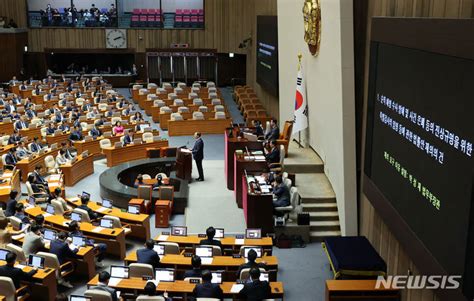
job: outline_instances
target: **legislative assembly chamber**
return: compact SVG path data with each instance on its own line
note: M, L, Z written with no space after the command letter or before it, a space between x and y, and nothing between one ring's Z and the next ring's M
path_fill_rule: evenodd
M241 300L348 301L466 301L474 299L474 167L472 157L474 98L474 0L0 0L0 301L34 300L103 301Z

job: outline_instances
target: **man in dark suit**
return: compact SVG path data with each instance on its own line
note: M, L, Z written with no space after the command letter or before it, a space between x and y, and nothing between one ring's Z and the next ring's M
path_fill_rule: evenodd
M5 158L5 165L8 165L9 168L7 169L13 169L14 165L15 167L17 163L17 159L15 154L16 152L16 147L12 147L6 155Z
M222 245L220 241L218 240L214 240L214 237L216 232L215 228L211 226L206 231L207 239L204 239L200 241L200 245L212 245L219 246L222 250Z
M160 258L156 251L153 250L154 246L154 240L152 239L148 239L145 243L145 248L144 248L137 250L137 263L143 263L152 265L154 269L155 268L159 267L160 262Z
M14 253L10 251L6 256L6 265L0 267L0 276L10 277L12 280L16 289L21 288L21 281L31 281L33 275L36 274L37 270L36 268L32 269L30 272L26 273L21 269L13 267L18 256Z
M15 129L18 131L22 129L26 129L28 128L28 124L25 120L25 118L26 117L22 116L19 121L18 120L15 124Z
M50 124L49 122L47 129L46 127L46 131L47 135L53 135L55 133L56 129L56 128L52 122Z
M184 278L197 277L202 277L201 264L201 259L199 256L195 255L193 255L191 259L191 263L193 268L194 269L185 271L184 276Z
M280 131L276 119L272 119L270 122L270 126L271 128L269 132L265 136L265 140L270 141L279 139L280 133Z
M257 120L254 120L253 123L256 132L255 133L257 137L265 136L264 135L264 131L262 127L261 122Z
M69 137L70 140L73 141L79 141L83 139L83 136L81 131L79 127L80 126L74 126Z
M43 185L44 187L48 187L48 183L46 179L42 176L42 165L38 164L37 164L33 173L34 177L35 177L34 182L36 184Z
M201 133L197 131L194 135L195 140L196 140L192 150L193 157L196 163L196 164L198 171L199 177L195 179L197 180L195 181L204 181L204 177L203 172L202 163L204 156L204 145L203 141L201 137Z
M257 301L269 298L271 294L271 288L268 282L259 280L260 274L260 270L254 267L250 269L250 281L244 284L244 288L240 291L238 296L248 301Z
M85 210L88 214L90 219L92 220L96 220L98 217L97 213L95 213L92 209L88 207L89 197L85 195L82 195L81 198L81 204L78 208Z
M256 263L257 255L256 251L252 249L248 251L248 255L247 256L248 262L243 264L239 266L237 273L237 277L239 278L242 270L248 268L254 268L254 267L258 268L262 268L266 269L266 266L264 262Z
M89 131L89 135L93 137L94 139L101 136L102 134L101 130L99 129L97 125L93 125L95 126Z
M275 140L271 140L273 141L270 141L270 145L271 149L270 150L265 156L266 161L270 164L275 163L279 163L280 161L280 151L277 145Z
M132 135L134 134L132 130L130 129L126 135L125 136L123 141L123 145L125 146L133 143L134 136Z
M37 153L42 149L42 145L38 142L38 137L34 137L34 139L32 143L30 145L31 150L33 153Z
M101 290L110 293L112 300L113 301L118 301L117 294L116 290L110 287L108 287L108 283L111 277L109 273L105 271L103 271L99 273L99 281L97 285L90 288L92 290Z
M197 298L216 298L222 300L223 296L223 292L219 284L217 284L211 283L212 277L212 273L208 270L206 270L202 272L202 283L196 285L193 291L194 296Z
M68 235L64 232L60 232L58 235L57 239L51 241L50 246L50 253L55 254L57 257L60 264L64 264L64 262L68 259L78 258L77 257L78 248L71 250L67 241Z
M5 216L9 217L14 215L15 213L17 201L18 191L16 190L11 190L9 197L10 197L6 204Z
M289 189L283 182L283 180L281 176L277 176L275 180L275 186L273 192L273 193L276 197L276 200L273 201L273 206L276 207L284 207L289 206L290 202L290 194Z
M21 142L21 137L18 133L14 132L14 134L13 132L9 138L8 143L9 144L17 144L20 140Z

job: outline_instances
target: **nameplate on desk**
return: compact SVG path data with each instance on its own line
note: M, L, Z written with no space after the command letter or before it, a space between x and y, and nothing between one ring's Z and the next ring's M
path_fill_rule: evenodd
M212 264L213 260L213 258L211 257L201 257L201 260L202 264L208 265Z
M236 234L235 239L244 239L244 235L242 234L238 234L240 235L237 235Z
M193 255L193 253L184 253L184 257L192 257Z
M235 245L244 245L245 244L245 240L243 239L235 239Z
M154 279L150 276L142 276L142 280L149 281L147 280L151 280Z
M199 284L200 283L200 279L189 279L189 282L193 284Z
M206 236L206 234L198 234L198 237L201 238L205 238Z
M159 241L167 241L169 237L169 235L165 235L161 234L163 235L159 235L157 239Z
M100 227L96 227L91 231L96 233L100 232L105 229L105 228L98 226Z
M232 257L235 258L242 258L242 256L238 254L233 254Z
M168 235L169 237L170 233L169 231L164 231L163 230L162 235Z
M103 207L100 208L96 210L99 212L101 212L101 213L109 210L109 208Z

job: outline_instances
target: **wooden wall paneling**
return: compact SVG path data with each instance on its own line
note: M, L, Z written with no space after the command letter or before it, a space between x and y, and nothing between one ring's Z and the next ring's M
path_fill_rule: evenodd
M26 0L0 0L0 16L5 16L14 20L17 24L19 28L23 28L27 26Z

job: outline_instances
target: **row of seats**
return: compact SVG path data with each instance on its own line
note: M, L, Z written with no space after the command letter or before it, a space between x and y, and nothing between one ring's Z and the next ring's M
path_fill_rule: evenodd
M251 87L247 86L236 86L234 92L238 106L243 115L245 120L256 118L268 118L269 116L266 110L259 100L255 92Z
M192 113L192 119L195 120L204 120L206 119L203 113L204 112L196 111ZM170 120L175 121L185 120L181 114L182 113L171 113ZM215 112L214 118L217 119L226 119L226 115L225 112L219 111L221 112ZM171 112L160 111L163 113L169 113Z
M204 10L200 9L177 9L175 13L175 27L179 28L180 27L204 27Z

